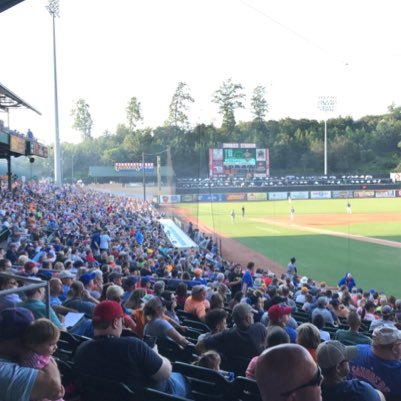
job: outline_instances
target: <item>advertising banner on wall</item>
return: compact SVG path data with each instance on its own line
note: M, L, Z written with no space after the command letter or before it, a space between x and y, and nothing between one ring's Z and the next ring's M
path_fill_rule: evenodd
M197 199L196 195L195 195L189 194L191 195L181 195L181 202L193 202L197 200Z
M229 201L245 201L246 199L246 193L229 193L227 194L226 195L226 200Z
M393 190L376 190L375 193L375 197L378 198L390 198L395 197L395 191Z
M196 200L200 202L222 202L226 200L226 195L224 194L197 194L199 195L194 195L195 199Z
M396 190L396 195L397 197L401 197L401 190Z
M247 193L247 200L250 201L266 201L267 199L267 193Z
M268 194L268 199L271 200L286 200L288 195L287 192L271 192L269 193Z
M309 197L309 192L307 191L293 191L295 192L290 192L290 196L292 200L308 199Z
M161 195L160 198L160 203L162 204L179 203L181 198L181 196L179 195Z
M330 199L331 197L331 191L311 191L310 193L311 199Z
M354 191L354 197L357 198L373 198L375 196L375 192L372 190L367 190L363 191Z
M337 199L344 199L353 198L353 191L332 191L332 198Z

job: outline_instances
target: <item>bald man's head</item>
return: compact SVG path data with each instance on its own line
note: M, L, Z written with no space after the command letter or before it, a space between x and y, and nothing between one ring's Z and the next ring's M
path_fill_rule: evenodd
M263 401L321 401L321 395L320 386L322 378L319 369L308 351L303 347L296 344L283 344L265 350L259 357L256 366L256 379L261 395Z

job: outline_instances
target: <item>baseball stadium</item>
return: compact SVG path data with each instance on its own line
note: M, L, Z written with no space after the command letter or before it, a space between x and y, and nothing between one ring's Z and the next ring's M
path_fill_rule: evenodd
M1 51L0 90L0 401L401 401L401 75L399 2L346 1L178 0L101 1L97 0L0 0Z

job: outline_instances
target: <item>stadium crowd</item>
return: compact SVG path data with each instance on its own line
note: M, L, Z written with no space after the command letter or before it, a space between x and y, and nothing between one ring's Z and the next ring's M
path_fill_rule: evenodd
M359 288L351 273L347 273L335 288L298 274L295 257L290 259L287 271L280 277L262 266L256 266L251 260L246 267L221 258L215 240L190 224L186 233L198 244L198 248L179 250L170 245L160 223L160 213L150 203L70 186L59 189L50 184L29 184L17 183L11 192L1 190L0 207L2 230L10 235L0 253L0 298L0 393L5 401L40 399L73 399L86 391L85 382L96 388L95 379L124 383L134 390L143 388L188 398L203 399L192 375L213 371L224 383L239 383L242 375L260 389L253 399L274 400L357 400L401 400L401 299ZM24 278L49 282L50 310L47 314L45 288L27 289L21 293L12 291L24 285ZM73 373L74 381L65 374L66 364ZM232 391L225 399L238 400ZM78 317L77 322L69 324L71 316Z

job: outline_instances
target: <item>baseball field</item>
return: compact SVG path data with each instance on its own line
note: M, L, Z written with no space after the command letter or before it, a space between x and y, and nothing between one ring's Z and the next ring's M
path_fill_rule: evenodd
M390 295L401 297L401 198L375 199L351 199L352 214L347 213L347 201L343 199L278 201L235 203L203 203L174 205L175 212L191 220L197 225L219 235L223 238L234 240L225 254L235 260L235 254L239 252L235 244L243 250L245 247L264 256L273 263L285 269L290 257L296 256L299 273L320 281L324 281L334 286L347 272L351 272L357 281L357 286L368 290L372 288ZM292 220L290 215L291 207L295 210ZM242 219L242 205L245 209L245 215ZM235 213L234 221L232 217L232 209Z

